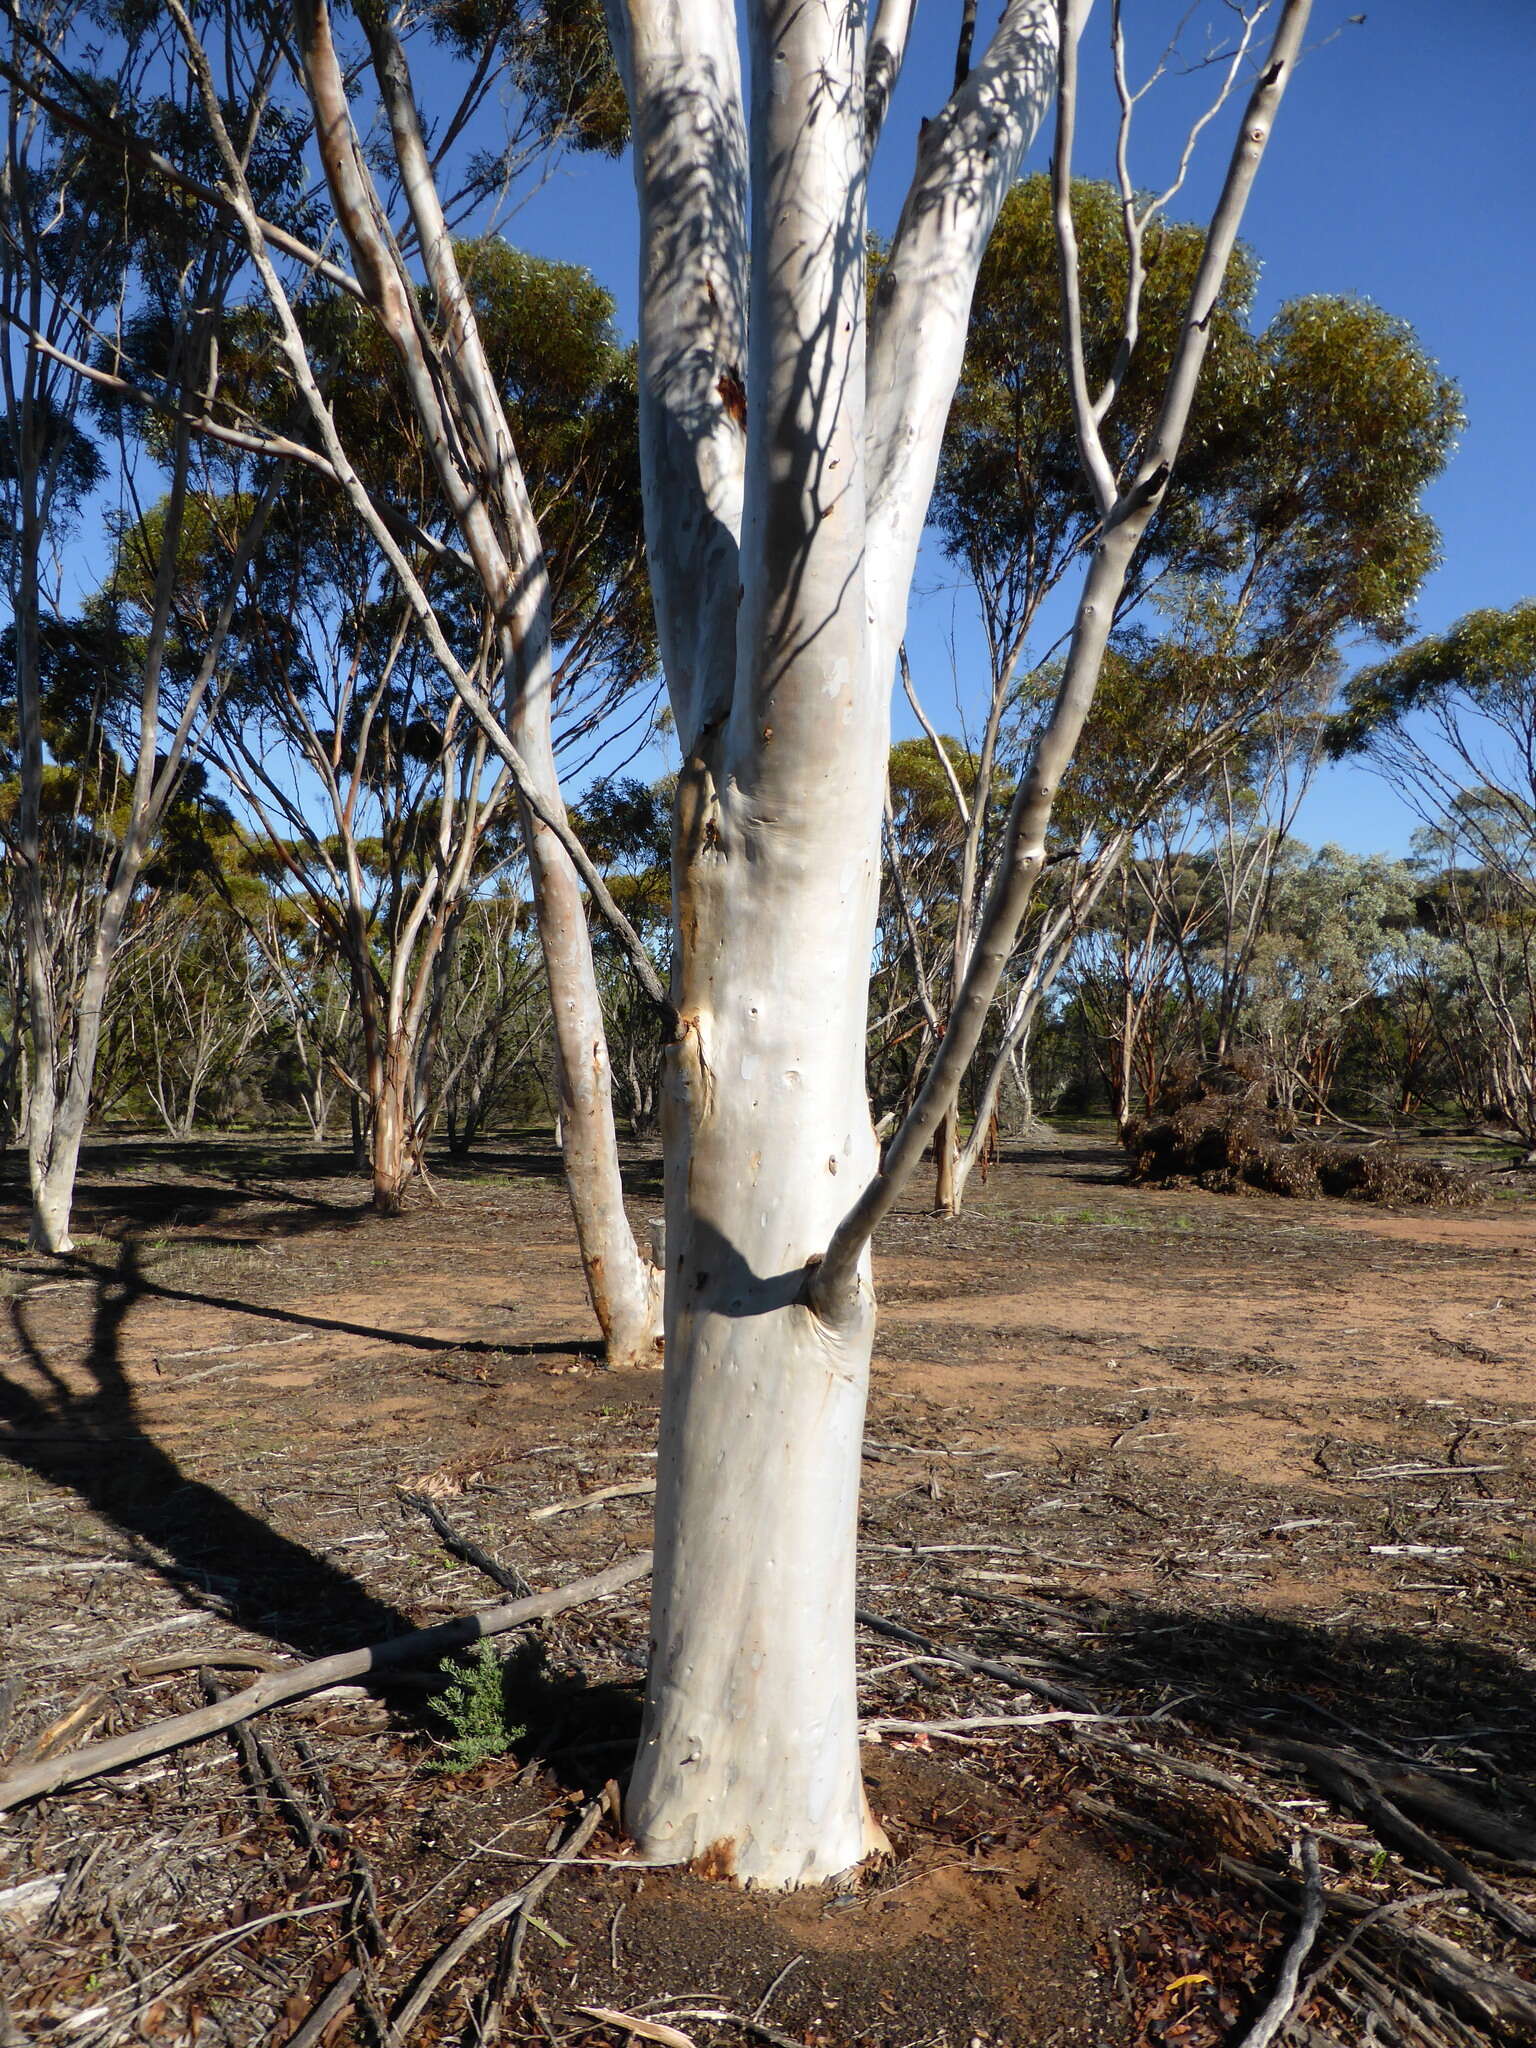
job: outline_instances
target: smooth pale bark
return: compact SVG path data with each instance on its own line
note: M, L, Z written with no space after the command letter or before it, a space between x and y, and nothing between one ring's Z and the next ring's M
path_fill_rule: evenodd
M808 1306L808 1271L877 1161L864 1078L868 967L875 923L891 675L980 251L1050 91L1055 12L1042 1L1009 10L998 43L925 144L922 192L896 239L902 338L887 340L867 422L863 279L867 77L857 17L832 0L752 7L751 217L743 209L733 11L665 2L620 9L614 33L634 112L642 234L641 388L650 554L668 679L685 753L674 844L676 1038L665 1071L667 1320L650 1687L626 1818L644 1852L773 1886L813 1882L854 1864L882 1842L859 1778L853 1612L859 1466L874 1308L866 1245L855 1260L859 1282L829 1315ZM751 239L751 357L742 375L740 298ZM919 328L933 374L914 375L907 353ZM900 473L879 519L865 488ZM967 153L980 174L958 195L950 171ZM949 223L931 234L927 210L942 193Z
M958 1108L953 1104L940 1121L934 1137L935 1183L934 1208L936 1213L953 1215L958 1212L960 1193L957 1183L958 1165L961 1147Z
M811 1881L857 1862L883 1840L868 1811L859 1770L853 1616L859 1459L873 1323L871 1290L833 1326L803 1302L805 1269L877 1156L862 1079L868 962L876 911L888 693L874 686L867 659L863 566L863 48L856 22L836 0L779 0L752 12L752 298L737 680L716 775L696 753L680 800L676 873L679 1029L663 1092L669 1288L647 1717L626 1813L642 1852L773 1886Z

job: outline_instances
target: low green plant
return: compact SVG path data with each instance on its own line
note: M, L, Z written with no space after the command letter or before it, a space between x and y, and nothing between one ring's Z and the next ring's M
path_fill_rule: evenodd
M452 1733L440 1757L431 1761L429 1768L442 1774L466 1771L507 1752L527 1732L523 1726L515 1726L508 1720L503 1662L491 1643L483 1640L465 1661L445 1660L440 1668L449 1683L428 1703Z

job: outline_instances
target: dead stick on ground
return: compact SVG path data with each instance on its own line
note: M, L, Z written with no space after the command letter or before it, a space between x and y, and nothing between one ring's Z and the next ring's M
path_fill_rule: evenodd
M1307 1834L1300 1839L1300 1855L1304 1888L1304 1903L1300 1927L1284 1957L1274 1993L1239 2048L1268 2048L1285 2026L1296 2004L1301 1970L1314 1942L1324 1914L1324 1895L1316 1842Z
M281 1766L271 1745L253 1728L239 1722L229 1729L254 1794L274 1804L291 1827L317 1867L323 1867L325 1858L320 1825L305 1799ZM212 1703L234 1698L206 1668L199 1675L205 1695Z
M556 1502L530 1512L529 1520L544 1521L568 1512L574 1512L597 1506L611 1500L649 1495L656 1491L656 1480L651 1479L638 1482L616 1484L600 1488L585 1495Z
M430 1497L400 1488L397 1495L403 1503L420 1513L426 1518L451 1554L459 1557L480 1571L507 1592L518 1598L528 1597L533 1589L519 1572L504 1566L478 1544L459 1534Z
M1379 1932L1407 1953L1417 1970L1460 2006L1469 2001L1488 2018L1506 2022L1536 2039L1536 1989L1526 1980L1475 1955L1442 1935L1400 1924L1403 1916L1378 1915L1374 1902L1335 1887L1325 1893L1326 1906L1357 1923L1379 1917ZM1221 1870L1287 1904L1293 1904L1297 1888L1293 1879L1225 1854L1218 1859ZM1170 1846L1181 1847L1176 1838L1111 1810L1111 1817L1141 1828ZM1104 1804L1079 1795L1074 1804L1086 1811ZM1347 1968L1352 1957L1344 1956L1341 1966Z
M982 1715L950 1719L924 1720L884 1718L864 1719L859 1723L861 1734L955 1735L974 1729L1036 1727L1057 1724L1111 1723L1121 1725L1138 1717L1052 1710L1028 1715Z
M110 1705L109 1693L104 1689L93 1684L77 1697L60 1717L46 1727L31 1746L27 1761L34 1764L39 1763L55 1751L72 1735L87 1733L105 1717Z
M530 1908L555 1879L561 1868L577 1856L596 1830L604 1809L602 1798L590 1803L552 1863L529 1883L484 1909L441 1950L417 1979L413 1987L391 2015L391 2025L397 2039L403 2041L436 1990L457 1963L484 1935L519 1911Z
M893 1640L908 1644L967 1671L1034 1694L1059 1706L1090 1712L1096 1704L1089 1696L1069 1686L1033 1676L1007 1664L954 1651L902 1625L888 1621L866 1610L858 1609L855 1614L858 1624Z
M284 2048L310 2048L321 2039L331 2024L350 2008L362 1979L362 1970L354 1968L339 1979L313 2009L297 2030L285 2041Z
M1369 1931L1392 1916L1461 1897L1459 1890L1448 1888L1416 1894L1408 1898L1389 1900L1366 1912L1335 1947L1312 1969L1297 1995L1296 2004L1299 2010L1308 2003L1328 1976L1358 1944Z
M220 1702L33 1765L0 1780L0 1811L8 1810L65 1787L203 1739L271 1707L397 1665L430 1661L530 1621L555 1615L620 1590L650 1573L651 1552L638 1552L591 1577L551 1591L277 1673Z
M283 1659L247 1650L213 1648L169 1655L127 1665L123 1674L132 1682L191 1670L248 1669L264 1672L276 1672L294 1668Z
M427 1520L442 1539L442 1547L483 1573L488 1580L516 1599L526 1599L533 1589L519 1571L513 1571L467 1536L462 1537L437 1504L422 1493L410 1493L401 1487L398 1498Z
M506 1937L497 1965L487 1986L480 2015L477 2040L483 2042L494 2041L500 2029L502 2009L506 2000L517 1991L520 1976L522 1952L530 1923L538 1926L562 1947L569 1945L533 1913L533 1907L544 1886L557 1872L550 1868L535 1883L540 1889L528 1888ZM617 1781L609 1780L597 1804L618 1822L621 1814ZM566 1861L575 1855L581 1844L571 1845ZM618 1912L622 1912L622 1904L615 1915L614 1928L616 1933ZM556 1857L556 1869L562 1859Z
M1536 1941L1536 1918L1489 1886L1458 1857L1406 1815L1372 1781L1365 1771L1352 1767L1349 1758L1306 1743L1271 1740L1254 1745L1263 1752L1300 1763L1317 1782L1370 1825L1382 1842L1460 1887L1485 1914L1514 1935L1529 1942Z

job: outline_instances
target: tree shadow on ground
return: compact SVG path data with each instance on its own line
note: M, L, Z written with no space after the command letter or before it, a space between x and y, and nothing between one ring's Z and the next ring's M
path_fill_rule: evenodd
M77 1365L66 1375L31 1331L25 1296L6 1304L13 1337L39 1386L28 1386L14 1369L0 1368L0 1453L48 1483L68 1489L123 1534L143 1567L177 1589L187 1601L309 1657L403 1633L415 1624L337 1565L274 1529L214 1487L189 1475L144 1426L122 1358L122 1329L133 1308L155 1290L143 1281L136 1247L130 1240L121 1246L114 1267L93 1269L95 1296L89 1338Z
M320 1315L202 1289L179 1287L152 1278L139 1267L133 1239L125 1239L115 1266L95 1261L78 1254L56 1256L48 1261L48 1272L65 1270L92 1281L98 1291L98 1319L102 1291L118 1284L124 1251L134 1251L133 1291L135 1300L152 1299L188 1303L304 1329L335 1333L434 1354L464 1354L494 1357L541 1356L601 1358L603 1346L596 1340L550 1339L501 1344L471 1337L442 1337ZM198 1247L228 1243L233 1249L249 1248L249 1240L199 1240ZM26 1300L25 1293L9 1303L14 1324L16 1308Z
M1328 1626L1251 1610L1193 1614L1136 1599L1107 1602L1085 1597L1070 1603L1032 1603L1042 1615L1040 1633L1024 1618L998 1618L994 1601L976 1639L1000 1655L1027 1646L1036 1656L1049 1644L1049 1657L1101 1703L1135 1701L1131 1711L1157 1711L1190 1727L1262 1751L1267 1740L1280 1740L1347 1749L1387 1763L1454 1771L1470 1791L1474 1778L1530 1802L1536 1819L1536 1700L1517 1640L1508 1647L1459 1635L1428 1635L1379 1625ZM1061 1617L1074 1610L1083 1635L1069 1649L1048 1613Z

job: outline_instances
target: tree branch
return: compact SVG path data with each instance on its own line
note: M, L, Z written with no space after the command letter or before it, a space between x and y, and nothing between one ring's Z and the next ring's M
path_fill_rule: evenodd
M1179 452L1207 347L1210 323L1250 191L1305 32L1312 0L1287 0L1266 63L1248 100L1168 374L1159 419L1137 475L1107 516L1080 597L1061 687L1010 810L1000 862L981 917L971 959L945 1035L912 1110L892 1141L880 1168L834 1232L824 1257L807 1270L807 1297L815 1312L833 1321L852 1312L857 1300L859 1260L874 1229L890 1210L956 1098L1045 860L1045 837L1056 795L1092 705L1110 632L1138 547Z
M588 1578L502 1606L486 1609L364 1648L338 1654L275 1673L211 1705L36 1763L0 1780L0 1811L10 1810L59 1789L192 1743L246 1720L274 1706L401 1665L434 1661L486 1638L610 1595L647 1576L652 1566L649 1550L633 1555Z

